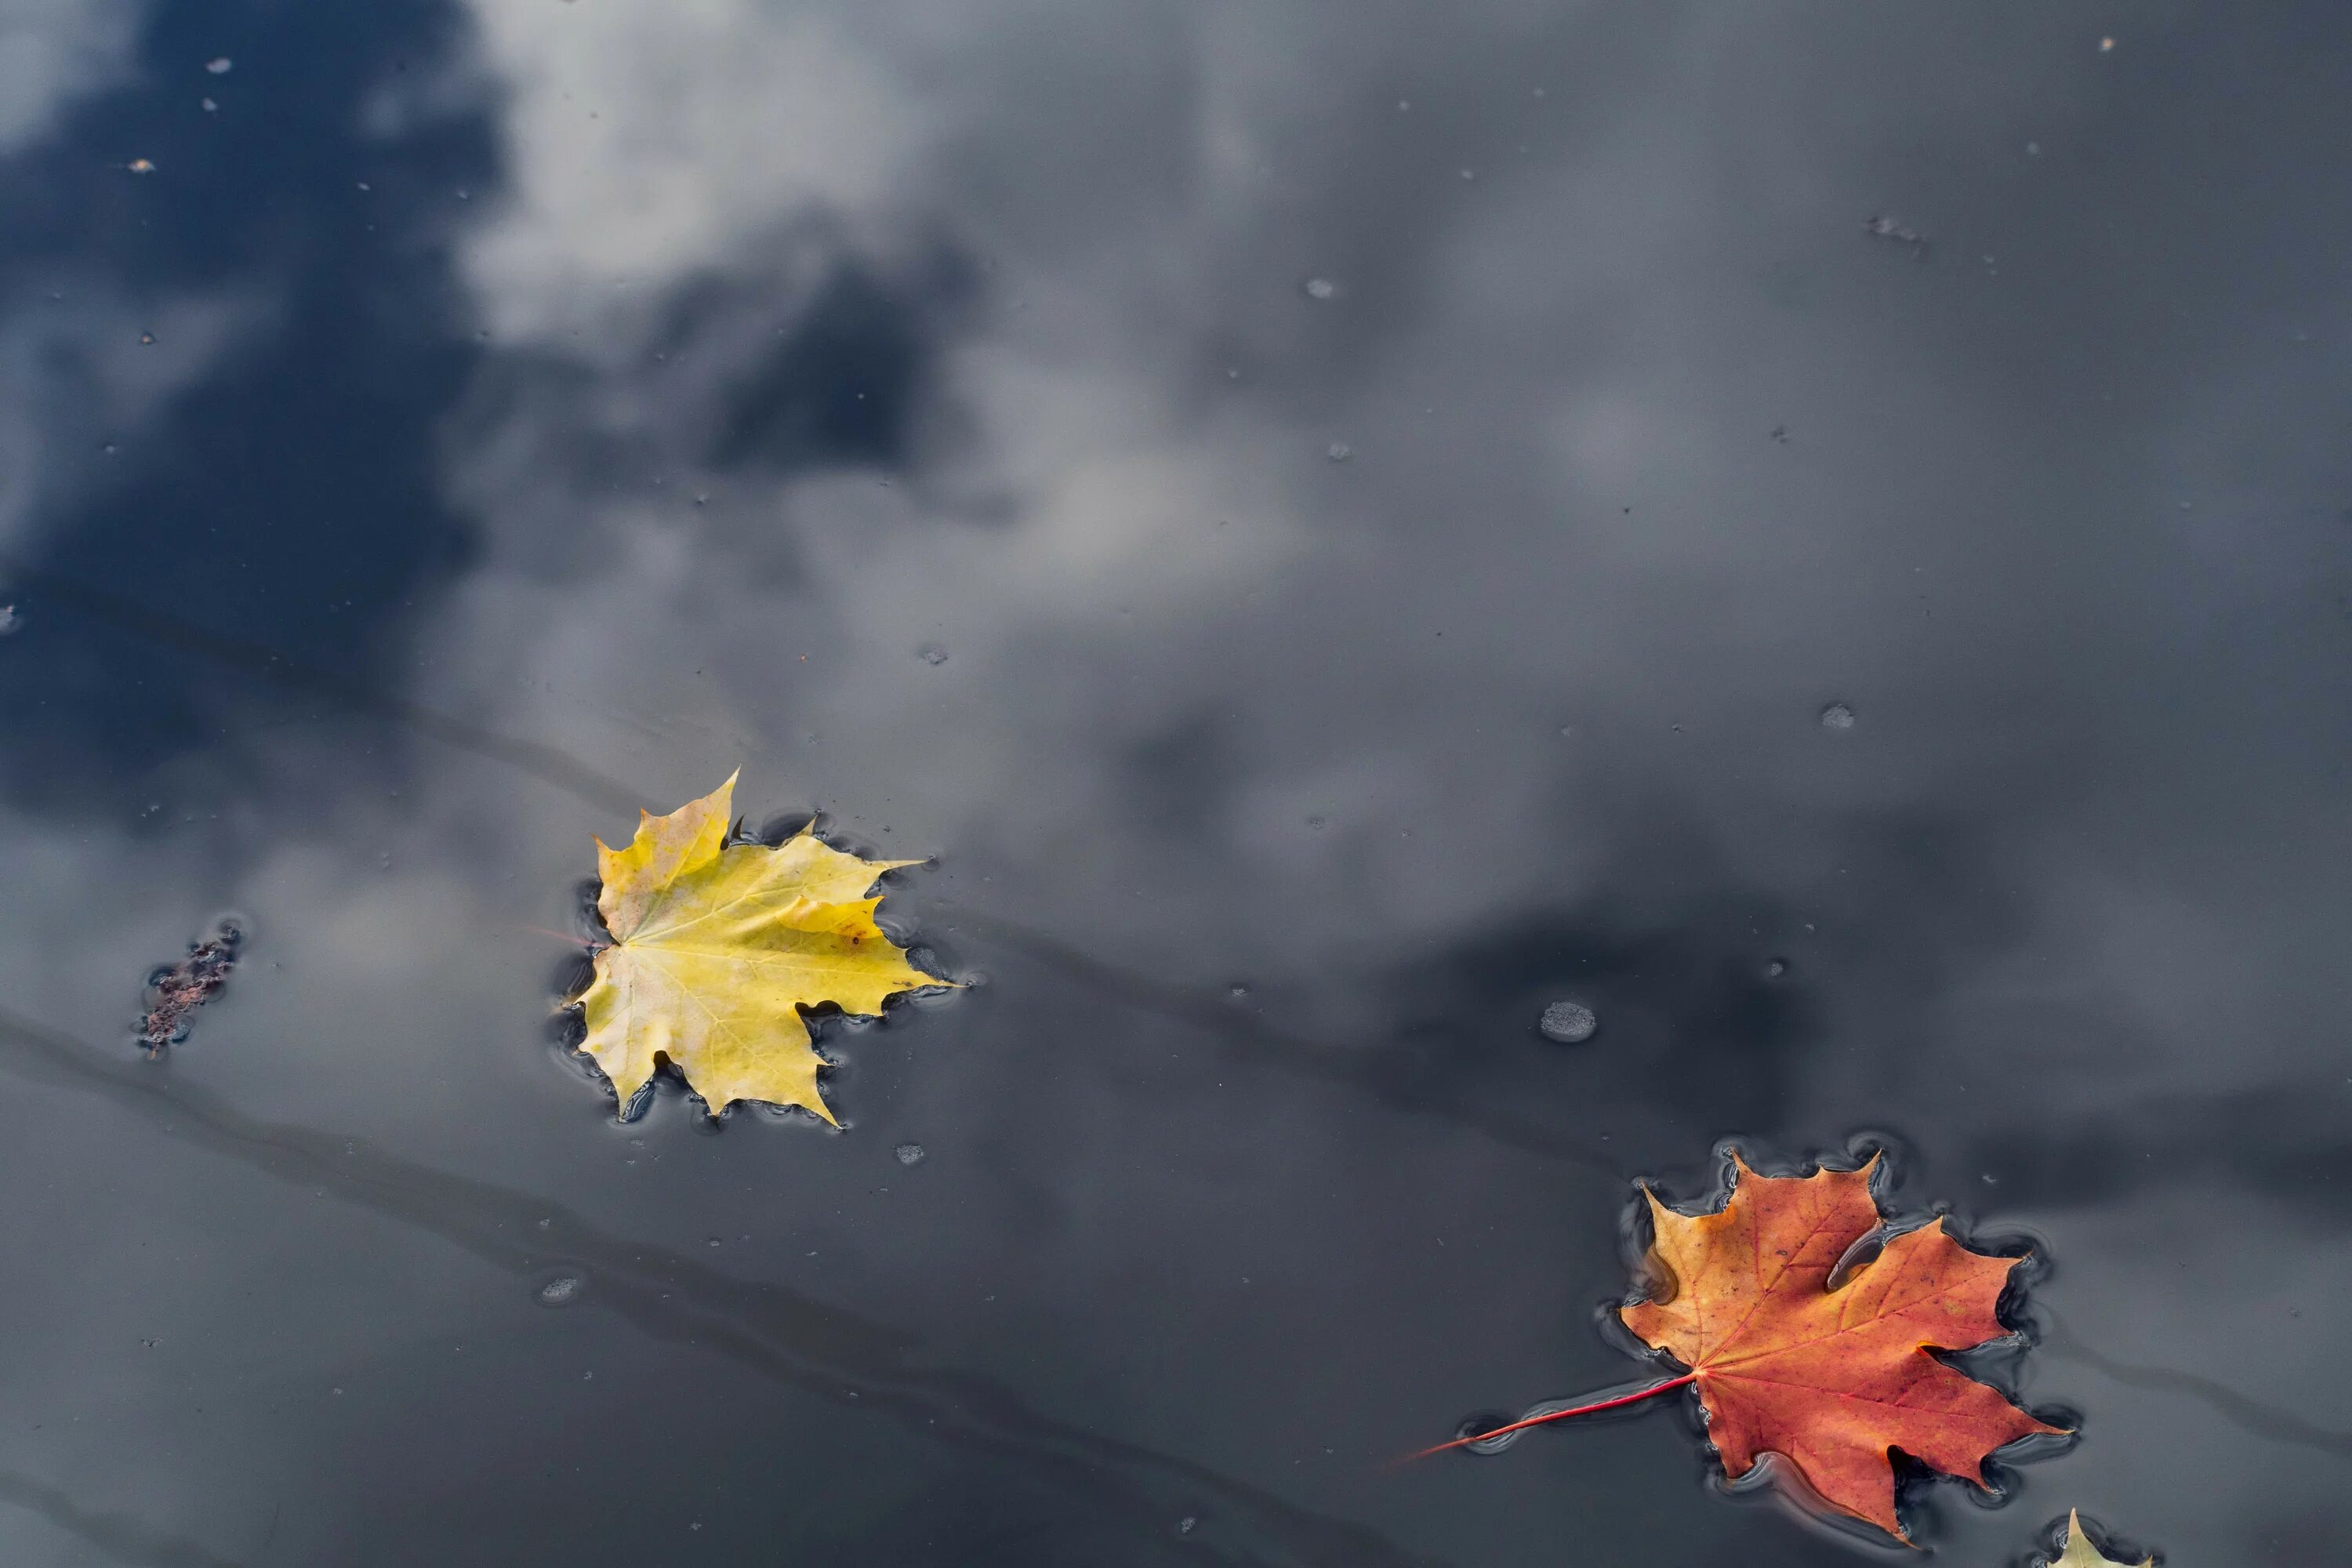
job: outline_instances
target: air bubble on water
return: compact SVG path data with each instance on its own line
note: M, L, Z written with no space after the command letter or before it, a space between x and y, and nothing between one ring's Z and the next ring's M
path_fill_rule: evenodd
M897 1145L893 1152L900 1165L911 1167L926 1160L927 1152L921 1144L910 1142Z
M1321 276L1308 279L1304 286L1306 293L1311 298L1318 300L1328 300L1333 299L1338 291L1336 284L1329 279Z
M556 1309L565 1308L575 1303L584 1294L586 1282L581 1275L568 1272L559 1272L545 1279L535 1289L535 1300L542 1306Z
M207 62L205 68L207 72L215 76L227 74L233 68L233 60L228 57L223 56L215 58Z
M1819 722L1825 729L1837 731L1851 731L1856 723L1856 714L1849 705L1841 700L1829 704L1820 710Z
M1332 442L1327 449L1327 457L1333 462L1345 462L1353 457L1353 448L1345 442Z
M1598 1019L1592 1010L1579 1003L1563 1000L1552 1004L1546 1007L1539 1020L1539 1031L1547 1037L1559 1043L1574 1044L1589 1040L1598 1029Z
M23 618L13 604L0 604L0 636L10 635L19 630L23 624Z
M923 644L918 650L919 657L926 663L932 666L943 665L949 658L948 649L935 642Z
M1503 1433L1503 1429L1513 1426L1518 1418L1506 1412L1484 1411L1470 1415L1457 1425L1454 1435L1456 1440L1468 1440L1465 1445L1467 1452L1479 1455L1488 1455L1498 1452L1513 1445L1522 1434L1518 1432ZM1543 1408L1538 1405L1531 1415Z

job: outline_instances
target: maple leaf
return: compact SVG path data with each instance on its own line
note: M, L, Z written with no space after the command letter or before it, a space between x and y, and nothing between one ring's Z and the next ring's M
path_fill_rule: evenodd
M1781 1454L1826 1504L1907 1541L1895 1510L1892 1448L1982 1487L1982 1460L2002 1444L2031 1434L2063 1434L1928 1353L1969 1349L2006 1334L1994 1308L2016 1261L1968 1251L1945 1233L1942 1220L1887 1237L1880 1254L1830 1288L1843 1258L1881 1224L1869 1185L1875 1161L1854 1172L1822 1170L1809 1177L1760 1177L1734 1151L1735 1184L1721 1210L1692 1216L1675 1212L1644 1187L1655 1232L1650 1259L1663 1295L1618 1309L1622 1322L1646 1343L1672 1353L1689 1372L1635 1393L1567 1408L1544 1408L1522 1420L1423 1450L1489 1446L1526 1427L1635 1403L1692 1385L1708 1414L1708 1436L1731 1479L1746 1475L1765 1452Z
M2081 1523L2078 1510L2070 1510L2066 1537L2063 1552L2049 1563L2049 1568L2152 1568L2153 1558L2144 1558L2138 1564L2126 1564L2108 1558L2092 1544Z
M950 984L918 970L872 920L881 897L867 896L882 873L916 861L868 861L827 846L810 826L780 846L726 842L736 774L717 790L661 818L646 812L628 847L615 851L598 840L599 910L614 942L593 952L594 980L581 999L587 1030L581 1047L612 1079L624 1113L663 1058L678 1068L715 1116L739 1099L803 1107L836 1126L816 1081L822 1065L800 1010L829 1002L854 1015L878 1014L887 997L911 988Z
M1994 1308L2016 1260L1969 1252L1945 1232L1943 1220L1888 1237L1881 1253L1832 1289L1828 1283L1846 1252L1881 1224L1868 1184L1876 1161L1854 1172L1822 1170L1809 1177L1759 1177L1734 1152L1735 1184L1722 1210L1685 1216L1645 1191L1655 1232L1651 1256L1671 1294L1619 1310L1622 1322L1642 1340L1683 1362L1709 1415L1708 1435L1731 1479L1744 1475L1765 1451L1782 1454L1828 1504L1907 1540L1896 1515L1891 1448L1982 1487L1981 1462L1996 1447L2029 1434L2063 1432L2029 1415L1995 1390L1937 1361L1929 1350L1962 1351L2006 1334Z

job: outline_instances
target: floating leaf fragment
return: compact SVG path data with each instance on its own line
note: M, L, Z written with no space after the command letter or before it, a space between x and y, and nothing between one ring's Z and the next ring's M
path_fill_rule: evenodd
M593 955L594 979L581 999L587 1027L582 1047L614 1084L624 1113L663 1059L678 1068L715 1116L738 1100L800 1106L837 1125L817 1086L821 1066L801 1009L832 1002L852 1015L877 1015L888 996L911 989L949 984L916 968L872 920L881 897L867 895L883 872L914 861L868 861L827 846L810 826L780 846L726 842L735 776L716 791L663 817L643 814L633 842L617 851L599 842L600 912L614 941Z
M138 1037L152 1055L187 1037L194 1010L219 993L236 963L243 932L236 921L221 920L213 936L190 945L187 955L175 964L160 967L149 976L147 1009Z
M2151 1568L2153 1558L2143 1558L2137 1564L2128 1564L2108 1558L2092 1543L2081 1522L2078 1510L2070 1510L2066 1534L2062 1553L2049 1562L2048 1568Z

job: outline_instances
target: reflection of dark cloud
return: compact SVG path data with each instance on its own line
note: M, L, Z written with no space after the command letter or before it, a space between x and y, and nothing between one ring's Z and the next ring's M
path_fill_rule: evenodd
M1118 784L1142 825L1166 838L1179 840L1198 837L1228 814L1230 790L1244 777L1240 741L1229 718L1216 713L1197 713L1173 721L1128 743L1119 760Z
M1374 1043L1313 1039L1238 1009L1218 994L1102 961L1052 935L961 904L941 901L959 927L984 942L1016 952L1125 1006L1184 1023L1201 1030L1230 1063L1351 1089L1392 1110L1437 1118L1473 1129L1506 1146L1604 1172L1615 1173L1616 1163L1562 1127L1508 1104L1481 1102L1449 1089L1453 1075L1433 1070L1423 1054L1401 1061L1393 1048Z
M2223 1184L2240 1186L2307 1218L2336 1226L2352 1225L2352 1138L2344 1131L2342 1105L2352 1085L2283 1085L2195 1094L2120 1095L2108 1109L2066 1106L2063 1119L2040 1120L2023 1107L1995 1126L1974 1129L1959 1158L1998 1178L2002 1201L2055 1211L2096 1210L2161 1188Z
M1450 1083L1455 1094L1499 1098L1544 1116L1585 1121L1593 1103L1620 1109L1648 1100L1710 1127L1774 1131L1782 1125L1796 1054L1803 1041L1808 1015L1799 982L1769 976L1766 964L1776 945L1759 932L1785 930L1796 922L1765 898L1744 899L1727 891L1658 915L1611 910L1603 900L1585 909L1527 911L1487 931L1467 935L1435 956L1412 994L1401 999L1406 1044L1390 1070L1422 1094ZM1585 1047L1552 1045L1531 1037L1539 1009L1555 995L1569 995L1592 1008L1601 1021L1600 1033ZM1574 1074L1545 1073L1546 1058L1566 1051L1577 1054Z
M463 27L447 0L404 0L349 14L257 5L165 5L150 22L141 56L149 80L90 98L54 138L0 165L0 277L22 293L37 283L76 289L105 279L129 299L215 290L268 295L267 322L226 345L211 370L131 431L93 427L67 436L69 450L117 443L107 474L65 510L36 518L27 549L37 567L137 591L205 625L258 634L291 655L362 672L389 657L417 597L466 559L467 529L438 501L430 429L467 377L476 354L458 331L446 244L461 190L480 198L494 174L488 126L478 113L441 113L390 142L362 139L352 105L405 73L433 72ZM16 739L5 761L7 789L60 803L85 798L98 759L116 781L206 740L221 702L182 665L60 616L41 661L0 664L0 717ZM270 59L215 80L199 68L222 37L268 38ZM152 158L157 172L136 177L103 167L94 147ZM208 114L195 101L207 90L221 103ZM122 321L126 343L142 323Z
M729 387L710 457L712 463L785 471L835 467L903 468L910 458L939 344L935 319L962 289L961 270L942 260L932 265L929 277L892 278L852 258L842 263L788 326L775 329L782 341Z

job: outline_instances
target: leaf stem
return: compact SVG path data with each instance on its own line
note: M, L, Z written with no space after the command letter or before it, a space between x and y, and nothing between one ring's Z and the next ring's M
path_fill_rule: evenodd
M1636 1392L1561 1410L1534 1415L1497 1428L1460 1437L1406 1456L1405 1462L1499 1437L1539 1425L1634 1404L1695 1383L1698 1375L1695 1371Z
M580 936L561 932L534 925L526 924L521 926L522 930L575 944L593 952L599 950L600 944Z

